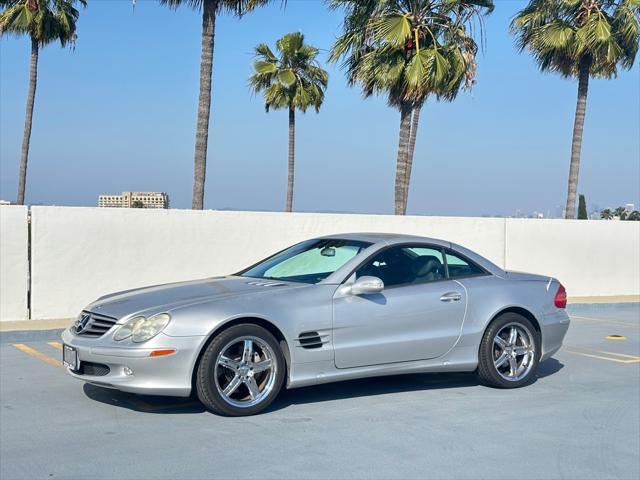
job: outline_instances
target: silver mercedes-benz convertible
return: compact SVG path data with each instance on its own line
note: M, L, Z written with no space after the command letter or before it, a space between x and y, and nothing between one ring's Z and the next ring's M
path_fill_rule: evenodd
M538 364L558 351L569 326L565 288L555 278L507 271L463 247L445 241L411 236L361 233L329 236L301 242L233 275L131 290L104 296L85 308L73 325L63 333L63 361L70 375L93 384L129 392L158 395L187 396L194 393L211 412L233 416L257 414L271 403L284 385L290 388L365 377L420 372L476 371L481 382L492 387L513 388L528 384L535 378Z

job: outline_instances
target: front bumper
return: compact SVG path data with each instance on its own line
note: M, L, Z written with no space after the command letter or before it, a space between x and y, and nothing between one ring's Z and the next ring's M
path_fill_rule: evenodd
M139 345L119 346L105 334L102 338L88 338L75 335L68 329L62 333L62 342L76 348L80 364L89 362L108 366L109 372L105 375L95 375L67 370L71 376L95 385L133 393L185 397L190 395L193 369L199 352L205 338L201 336L173 337L161 333L152 339ZM166 356L150 357L151 351L159 349L176 349L175 353ZM129 369L132 374L126 374Z

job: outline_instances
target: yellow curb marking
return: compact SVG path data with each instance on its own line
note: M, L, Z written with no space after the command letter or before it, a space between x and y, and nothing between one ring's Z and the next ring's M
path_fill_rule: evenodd
M59 368L63 368L62 362L54 359L26 345L18 343L19 344L12 344L15 348L40 360L51 365Z
M62 344L59 342L47 342L49 346L50 346L59 350L62 350Z
M625 354L612 352L604 351L598 351L598 353L600 353L617 356L622 357L630 358L636 360L640 360L640 357L638 356Z
M593 358L609 361L626 364L635 363L640 363L640 357L636 357L628 355L620 354L605 352L599 352L602 353L608 353L613 355L627 357L631 357L631 360L623 360L615 358L608 357L582 352L575 351L567 349L562 350L572 354Z
M588 317L579 316L575 315L570 315L571 320L572 319L584 320L600 324L606 324L626 327L631 328L639 328L640 324L633 324L617 320L607 320Z

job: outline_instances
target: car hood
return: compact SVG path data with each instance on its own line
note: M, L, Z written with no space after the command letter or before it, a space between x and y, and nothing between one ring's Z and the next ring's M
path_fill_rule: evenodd
M125 316L144 312L148 310L157 313L192 304L234 296L254 294L262 292L275 292L303 286L305 284L235 276L211 278L194 281L172 283L129 290L106 295L86 307L86 310L119 319Z

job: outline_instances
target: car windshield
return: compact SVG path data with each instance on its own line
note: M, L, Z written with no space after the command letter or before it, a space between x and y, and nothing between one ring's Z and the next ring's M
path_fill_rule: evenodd
M371 245L371 243L353 240L331 239L317 239L306 241L293 246L259 263L239 274L245 277L280 280L307 283L316 283L326 278L363 250Z

